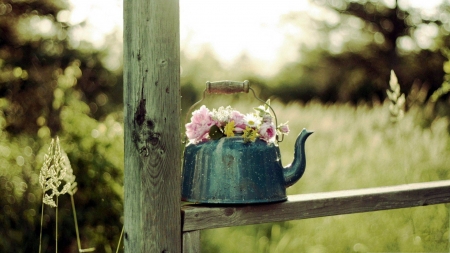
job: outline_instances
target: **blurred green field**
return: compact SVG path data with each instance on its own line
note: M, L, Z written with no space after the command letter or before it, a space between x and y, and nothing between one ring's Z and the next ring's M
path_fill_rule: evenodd
M312 102L305 105L297 104L284 105L272 102L280 123L289 120L291 133L280 146L284 166L292 161L295 137L304 127L315 132L308 140L306 144L307 165L305 173L301 180L288 189L288 194L297 194L383 186L450 179L450 139L447 129L448 123L446 118L436 119L428 129L420 127L421 111L417 108L413 108L407 112L404 118L396 124L390 123L388 103L372 107L361 105L356 107L348 105L326 105ZM432 206L327 217L296 221L208 230L202 231L202 252L401 252L448 252L450 248L449 241L449 205ZM250 111L247 103L237 103L236 108L243 111ZM211 106L220 106L219 102L213 102Z

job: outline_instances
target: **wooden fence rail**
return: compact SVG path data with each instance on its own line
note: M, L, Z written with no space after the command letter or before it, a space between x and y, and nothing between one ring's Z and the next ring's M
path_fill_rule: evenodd
M200 252L200 230L215 228L246 225L293 220L312 218L336 215L367 212L412 207L423 206L446 203L450 203L450 180L433 182L419 183L385 187L329 192L294 195L289 196L286 202L272 204L254 205L216 206L194 205L187 205L182 207L183 252Z

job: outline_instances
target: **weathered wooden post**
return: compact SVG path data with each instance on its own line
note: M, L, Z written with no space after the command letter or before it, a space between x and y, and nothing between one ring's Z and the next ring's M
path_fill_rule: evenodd
M180 101L179 72L180 68L179 43L179 0L125 0L124 5L124 80L125 172L124 181L125 205L124 209L125 223L124 244L126 252L134 253L139 252L181 252L180 182L181 154L179 121Z

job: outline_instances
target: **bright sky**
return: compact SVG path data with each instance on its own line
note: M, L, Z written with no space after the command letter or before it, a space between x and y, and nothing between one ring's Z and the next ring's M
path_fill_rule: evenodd
M206 43L210 44L224 62L231 62L243 52L254 58L267 62L273 61L277 59L277 55L284 43L284 31L279 27L280 17L284 14L296 11L306 11L309 5L307 1L290 0L278 1L260 1L256 0L238 1L222 1L200 0L191 1L181 0L180 2L181 28L180 26L182 45L183 49L194 53L198 50L200 46Z
M204 45L209 44L224 63L232 63L243 51L253 59L263 63L269 69L273 69L274 65L278 65L296 59L298 48L296 48L297 43L289 42L286 38L287 31L280 26L280 16L293 12L303 11L312 12L320 12L317 7L310 5L308 0L219 0L180 0L180 27L181 47L187 54L196 54ZM71 0L73 7L71 14L66 17L73 25L87 19L90 28L79 32L80 36L87 37L100 46L103 42L103 35L111 32L115 29L122 29L123 25L122 0ZM412 6L416 8L421 8L432 15L432 11L435 6L442 2L442 0L400 0L399 5L404 6ZM393 4L396 0L382 0L389 5ZM305 41L309 37L304 33Z

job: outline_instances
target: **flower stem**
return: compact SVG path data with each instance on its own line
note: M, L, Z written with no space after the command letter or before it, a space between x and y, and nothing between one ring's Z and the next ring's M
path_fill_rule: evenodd
M55 224L56 224L55 227L55 247L56 253L58 252L58 197L56 197L56 209Z
M120 252L119 251L120 245L124 231L124 227L123 225L122 229L119 239L118 245L117 246L116 253Z
M39 249L39 253L41 253L42 243L42 235L43 223L43 219L44 203L42 199L41 211L41 215L40 230L40 234ZM43 193L43 197L44 199L44 194L46 193Z
M75 227L77 239L78 248L78 252L91 252L95 250L95 248L91 248L83 249L81 247L81 242L79 234L79 230L77 220L75 205L74 201L73 194L69 194L71 198L72 208L74 220Z
M70 195L72 206L72 208L74 220L76 234L77 238L78 250L81 251L81 244L80 239L78 226L77 221L76 211L74 201L73 196L71 193Z

